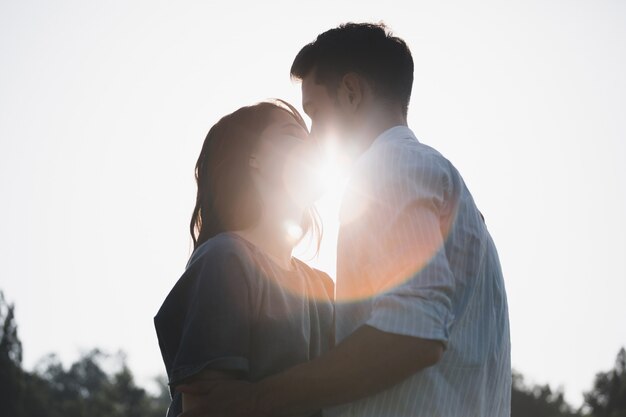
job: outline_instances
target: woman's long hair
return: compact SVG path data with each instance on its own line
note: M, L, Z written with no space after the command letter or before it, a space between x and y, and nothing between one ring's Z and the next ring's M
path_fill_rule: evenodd
M224 231L240 230L253 226L259 220L262 208L260 199L249 175L249 158L257 145L260 135L272 121L272 115L277 109L288 112L298 124L308 131L307 127L300 113L291 105L285 101L276 99L241 108L219 120L207 134L195 167L195 177L197 185L197 197L190 224L190 231L194 246L194 250L208 239ZM319 250L322 233L321 222L314 206L307 209L301 225L304 234L310 233L315 240L317 252Z

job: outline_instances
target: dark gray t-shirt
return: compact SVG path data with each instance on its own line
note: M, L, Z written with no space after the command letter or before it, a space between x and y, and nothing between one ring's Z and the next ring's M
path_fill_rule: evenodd
M244 379L256 381L317 357L330 348L334 341L333 281L323 272L312 268L294 258L295 270L289 271L281 268L256 246L234 233L224 232L206 241L193 252L184 272L168 295L154 318L154 322L172 396L168 417L182 412L181 396L173 390L174 386L206 368L240 372Z

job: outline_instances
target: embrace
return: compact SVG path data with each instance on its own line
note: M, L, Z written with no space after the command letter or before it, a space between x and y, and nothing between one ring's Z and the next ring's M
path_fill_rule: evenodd
M205 417L351 416L358 417L508 417L510 413L511 378L509 321L506 293L497 251L482 216L457 169L437 151L419 141L406 122L413 81L414 62L409 47L382 24L348 23L327 31L299 51L291 67L291 77L301 83L303 109L311 120L310 133L299 111L282 99L245 106L220 119L208 132L195 167L197 195L189 229L195 246L184 270L153 319L169 383L171 403L166 416ZM322 228L313 204L324 193L315 170L330 140L349 155L350 173L340 212L336 280L292 256L292 251L305 234L320 242Z

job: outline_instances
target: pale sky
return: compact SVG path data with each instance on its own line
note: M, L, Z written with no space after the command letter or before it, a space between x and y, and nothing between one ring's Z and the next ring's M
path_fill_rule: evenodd
M62 1L0 0L0 287L14 304L28 370L47 352L57 352L67 365L91 347L126 351L130 367L145 387L153 376L164 373L152 319L170 288L182 273L190 251L188 225L195 198L193 168L208 128L226 113L269 97L281 97L300 107L300 86L289 80L289 68L297 51L321 32L346 21L384 21L411 46L416 68L409 123L420 140L439 150L459 168L486 220L500 253L509 298L513 366L533 382L564 386L567 399L579 406L597 371L610 369L620 346L626 346L626 121L626 1L587 0L412 2L322 1L318 2ZM321 201L327 231L320 257L311 264L335 276L336 195Z

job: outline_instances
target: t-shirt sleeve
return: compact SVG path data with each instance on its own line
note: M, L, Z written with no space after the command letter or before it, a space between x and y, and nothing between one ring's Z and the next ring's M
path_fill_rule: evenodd
M169 379L169 385L175 385L207 368L211 369L242 372L245 376L249 369L249 344L251 317L249 281L241 260L235 253L206 253L191 264L185 272L188 283L185 287L183 302L187 302L187 309L181 324L181 339L173 361Z

